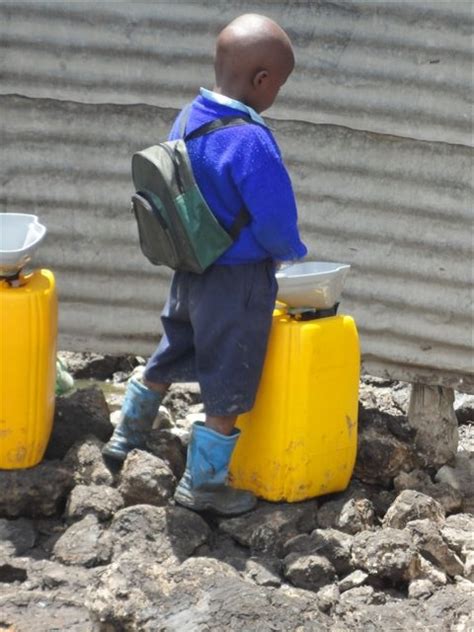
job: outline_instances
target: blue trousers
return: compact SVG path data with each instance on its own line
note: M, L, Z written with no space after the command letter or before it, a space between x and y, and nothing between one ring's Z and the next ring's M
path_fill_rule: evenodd
M167 301L161 316L164 333L159 345L148 362L145 371L145 378L154 383L199 382L206 413L210 415L231 416L246 412L253 407L263 367L277 291L274 263L267 260L262 262L236 265L213 265L200 275L187 272L175 272Z

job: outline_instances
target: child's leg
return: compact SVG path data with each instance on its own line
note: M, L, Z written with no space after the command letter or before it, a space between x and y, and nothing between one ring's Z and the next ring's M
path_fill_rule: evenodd
M237 416L217 416L207 415L206 418L205 425L209 428L224 435L231 435L237 420Z
M158 383L152 382L144 378L142 380L144 384L147 388L151 390L159 393L163 396L164 396L171 385L171 383Z
M133 379L128 384L119 422L111 438L104 448L103 453L113 459L123 461L131 450L137 448L146 449L147 436L152 427L162 400L171 383L176 379L187 380L194 370L192 329L187 316L187 287L186 276L178 272L173 279L167 303L162 314L164 334L157 349L150 358L141 381Z
M226 483L231 456L240 433L234 426L238 415L252 409L261 373L276 295L276 284L272 264L263 262L256 264L245 264L237 266L214 266L196 279L190 291L190 320L193 327L196 356L196 368L206 412L206 423L194 423L189 445L185 472L175 492L176 502L196 511L210 510L223 515L236 515L253 509L257 501L253 493L229 487Z

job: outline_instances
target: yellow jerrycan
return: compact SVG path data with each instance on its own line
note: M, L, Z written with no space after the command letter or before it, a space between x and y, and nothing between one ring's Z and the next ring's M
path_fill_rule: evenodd
M23 214L0 214L0 469L18 469L32 467L42 460L51 434L54 412L55 392L57 320L57 299L54 276L50 271L41 269L24 275L22 269L47 230L37 222L36 216Z
M230 464L231 482L233 486L251 491L265 500L294 502L345 489L349 483L355 462L357 445L358 392L360 368L360 356L358 334L353 318L346 315L337 315L309 320L305 320L281 310L275 310L262 377L254 408L250 412L239 417L237 426L242 431Z

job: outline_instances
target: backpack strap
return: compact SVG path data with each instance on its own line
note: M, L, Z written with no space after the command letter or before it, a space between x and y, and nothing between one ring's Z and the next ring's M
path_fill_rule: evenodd
M189 134L187 134L182 138L186 141L200 137L216 130L229 127L249 124L251 120L243 115L241 116L229 116L216 119L198 128Z
M179 135L184 141L195 139L218 129L248 124L251 124L251 119L245 115L239 116L229 116L216 119L198 128L189 134L186 134L186 127L191 110L192 104L188 104L183 109L181 116L179 127ZM252 217L244 205L239 212L230 228L226 230L233 240L235 241L244 227L249 224Z
M193 104L189 103L183 109L181 114L178 133L180 138L184 138L185 137L186 127L189 117L192 105Z

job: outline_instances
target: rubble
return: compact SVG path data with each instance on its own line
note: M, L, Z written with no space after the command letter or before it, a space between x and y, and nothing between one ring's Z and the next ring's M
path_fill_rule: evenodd
M332 564L324 557L320 555L302 555L298 553L290 553L283 561L284 576L294 585L300 588L316 591L323 586L331 583L336 580L336 573Z
M62 459L70 448L78 441L91 434L105 442L109 439L113 431L113 427L110 422L108 406L102 390L92 385L91 387L74 392L70 395L56 398L56 404L52 434L46 452L46 459Z
M109 411L118 405L117 392L88 387L58 400L55 432L45 461L35 468L0 473L0 630L29 631L34 617L34 632L49 632L54 629L76 632L153 632L157 630L279 632L327 632L405 630L443 632L470 632L474 573L474 521L469 481L472 463L466 444L450 464L426 469L407 418L409 387L399 382L366 377L361 382L361 417L357 466L349 487L343 492L293 504L259 501L256 511L231 519L194 513L174 504L173 491L185 467L186 444L192 422L203 415L198 385L175 385L165 399L166 419L151 431L147 451L133 450L122 466L105 461L100 450L112 431ZM100 366L115 370L109 378L124 384L130 372L111 358ZM459 411L471 410L464 399ZM87 362L79 370L87 372Z
M100 439L93 435L86 435L71 446L64 459L63 462L73 473L75 483L87 485L94 484L111 486L114 482L114 476L108 467L101 453L103 443Z
M408 473L402 471L393 481L395 490L400 491L407 489L420 492L438 501L443 507L446 513L449 514L461 510L463 503L463 497L460 491L451 485L443 482L437 483L433 483L428 472L421 470L414 470Z
M119 491L111 487L103 485L77 485L71 492L67 502L65 513L65 518L69 521L79 520L89 514L95 515L99 521L105 521L111 519L116 512L124 506L124 500Z
M401 529L407 525L411 520L427 518L437 523L443 523L445 518L445 512L442 506L435 500L429 496L413 490L403 490L397 497L386 513L382 523L383 527L391 527Z
M14 520L0 519L0 556L7 556L12 555L17 556L21 556L33 547L37 539L37 533L31 521L24 518L19 518Z
M386 579L395 584L407 582L418 575L420 560L412 538L407 532L390 527L374 531L367 531L357 534L354 538L352 549L352 562L353 566L379 578Z
M439 469L434 479L441 484L446 484L458 491L462 498L462 511L466 513L474 513L474 453L469 453L461 450L456 456L452 466L445 465Z
M118 489L127 506L141 504L158 505L165 505L172 496L176 487L177 481L172 471L163 460L147 452L140 450L134 450L126 457L120 476Z
M53 558L67 565L78 565L86 567L101 565L106 563L110 560L111 554L111 540L110 536L100 525L96 516L88 513L83 519L69 527L60 537L55 544L53 551Z
M274 504L263 502L252 512L239 517L219 520L219 530L230 535L240 544L249 547L252 552L257 552L261 554L271 554L281 558L285 542L292 537L302 533L308 533L316 527L317 501L308 501L293 505L284 503L280 504Z
M65 500L67 494L74 484L73 476L71 470L58 461L45 461L36 467L20 470L0 470L0 517L29 517L48 516L57 514Z

